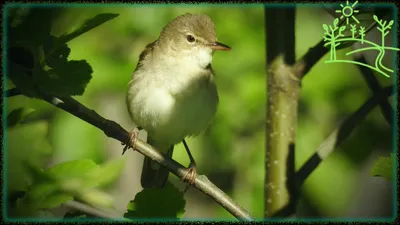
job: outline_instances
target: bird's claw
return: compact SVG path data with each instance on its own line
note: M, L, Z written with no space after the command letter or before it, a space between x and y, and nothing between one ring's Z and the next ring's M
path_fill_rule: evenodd
M186 191L189 187L195 183L195 181L197 174L196 167L194 166L189 166L186 171L184 176L182 177L182 181L188 184L187 188L185 189L185 193Z
M124 148L122 154L123 155L129 148L133 148L131 149L135 150L135 146L138 139L139 133L140 130L137 128L135 128L129 132L129 138L127 142L128 143L121 143L126 146Z

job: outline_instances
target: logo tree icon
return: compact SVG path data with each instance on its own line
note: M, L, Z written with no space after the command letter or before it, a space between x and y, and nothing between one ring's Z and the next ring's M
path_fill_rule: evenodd
M341 26L340 28L337 26L340 19L336 18L333 23L333 28L330 24L329 27L325 24L323 24L323 27L325 31L324 36L324 41L328 41L324 46L330 45L330 60L336 60L336 47L340 45L340 43L336 43L337 39L344 36L342 32L346 29L346 26ZM337 33L336 35L336 31L338 31Z
M360 65L371 69L381 74L386 77L390 77L390 73L394 72L393 70L383 65L383 59L387 51L400 51L400 49L388 46L385 45L385 38L389 33L394 23L394 20L387 21L380 19L376 15L372 15L370 21L376 21L367 29L359 23L360 21L353 14L359 11L352 8L357 4L357 2L350 6L348 0L346 6L341 4L343 10L336 10L336 12L342 13L340 24L344 24L343 20L346 19L346 24L350 26L347 32L346 30L346 26L339 25L339 18L334 19L333 26L329 25L323 24L323 29L325 30L323 38L325 42L324 46L330 46L330 60L325 61L325 63L350 63ZM347 52L346 55L348 56L358 52L375 51L379 52L375 60L374 66L372 65L356 61L344 59L338 59L336 54L338 49L343 49L355 43L355 42L359 42L362 44L360 48ZM366 33L376 25L379 27L375 28L381 32L381 43L375 43L365 38ZM356 24L349 24L351 18ZM360 25L357 33L357 23ZM348 32L348 34L344 33Z

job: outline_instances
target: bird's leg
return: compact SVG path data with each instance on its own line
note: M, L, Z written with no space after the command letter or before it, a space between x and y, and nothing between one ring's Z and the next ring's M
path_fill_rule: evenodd
M186 174L183 176L182 180L190 185L194 184L196 176L196 163L185 140L183 138L183 143L186 151L189 157L190 161L189 168L188 166Z
M122 155L130 148L133 148L131 149L135 150L135 145L139 135L139 131L142 130L142 127L138 126L140 127L136 127L129 132L129 138L127 142L128 143L120 143L125 146L123 150Z

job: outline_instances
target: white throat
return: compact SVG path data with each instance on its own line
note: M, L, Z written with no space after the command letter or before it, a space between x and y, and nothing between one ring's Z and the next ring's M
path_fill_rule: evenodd
M196 49L192 52L193 58L193 60L197 61L198 66L204 69L205 68L212 62L212 50L209 48L198 48L200 49Z

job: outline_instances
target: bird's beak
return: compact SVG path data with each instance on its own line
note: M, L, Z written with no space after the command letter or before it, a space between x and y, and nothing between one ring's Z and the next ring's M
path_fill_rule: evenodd
M231 49L232 48L228 46L219 42L216 42L212 44L207 45L212 49L215 50L230 51Z

